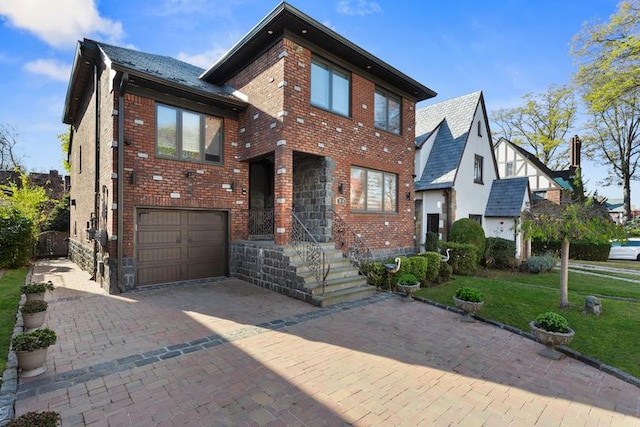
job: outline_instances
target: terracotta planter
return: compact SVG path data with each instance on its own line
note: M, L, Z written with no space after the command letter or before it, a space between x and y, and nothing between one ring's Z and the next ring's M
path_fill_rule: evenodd
M18 360L18 367L21 371L19 375L22 378L27 378L39 375L45 372L47 368L45 364L48 347L31 351L16 351L16 355Z
M44 300L45 298L45 292L41 292L43 293L27 293L25 294L26 298L27 301L40 300Z
M28 314L22 314L25 332L30 332L42 326L45 320L46 314L46 310L41 312L34 313Z
M531 321L529 325L532 333L538 341L545 345L544 349L538 352L542 356L556 360L558 360L563 357L563 354L557 351L554 347L560 345L565 345L572 341L575 333L571 328L568 333L562 333L552 332L539 328L535 325L535 321Z
M472 302L459 299L454 296L453 299L456 306L465 312L465 313L461 318L462 321L469 322L475 322L471 316L471 315L483 308L484 301L476 302Z

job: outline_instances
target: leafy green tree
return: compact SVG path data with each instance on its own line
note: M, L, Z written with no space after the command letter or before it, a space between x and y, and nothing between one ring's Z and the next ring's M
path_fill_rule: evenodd
M71 166L68 157L69 152L70 148L70 127L67 132L62 134L56 135L61 144L61 148L65 156L63 160L63 165L64 169L67 173L71 173Z
M48 215L46 220L42 227L42 231L55 231L70 232L70 198L69 194L65 194L62 199L56 202L53 208Z
M18 142L18 134L15 128L9 125L0 125L0 170L12 170L17 168L21 168L21 159L17 154L15 148Z
M27 175L19 170L20 176L20 183L10 182L6 184L0 185L0 204L11 206L21 212L33 225L33 235L35 236L46 219L50 200L46 193L45 188L32 185L29 181Z
M558 169L568 166L567 150L564 146L566 136L573 126L576 120L576 105L573 90L570 86L552 86L542 93L527 93L522 98L522 104L518 107L495 110L491 114L491 118L494 136L498 139L502 137L530 151L543 163L552 169Z
M589 134L585 136L585 142L598 150L609 163L609 174L603 185L621 185L623 189L625 220L631 218L631 181L636 179L640 158L640 0L629 0L619 3L617 11L605 23L587 23L573 39L572 53L579 67L575 77L575 81L590 114Z
M606 243L611 239L623 236L623 229L614 223L609 216L608 211L604 205L599 203L592 197L583 202L567 203L561 205L548 202L539 202L527 211L522 212L521 227L525 238L537 238L561 240L560 308L569 306L568 297L568 271L570 242L578 240L586 240L596 243Z

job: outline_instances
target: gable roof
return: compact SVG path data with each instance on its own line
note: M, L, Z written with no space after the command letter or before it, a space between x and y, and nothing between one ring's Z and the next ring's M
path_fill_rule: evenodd
M466 95L421 108L416 111L416 147L420 149L433 133L437 132L422 175L415 185L416 191L448 188L452 186L466 146L467 138L472 125L474 116L479 104L484 101L481 90Z
M130 83L158 89L164 92L173 92L182 96L189 95L218 102L231 108L242 109L246 107L246 102L234 93L230 87L221 87L200 79L203 69L167 56L152 54L107 44L84 38L78 45L66 98L63 116L63 123L72 124L79 108L83 93L87 83L93 78L93 66L101 61L103 55L113 70L128 73Z
M519 217L522 209L525 194L528 192L528 177L518 177L514 178L502 179L493 181L485 212L485 217L506 217L510 218Z
M570 168L566 170L554 171L549 168L543 163L532 153L531 153L522 147L504 138L500 138L499 142L502 141L510 146L524 157L537 168L545 174L564 189L567 190L573 190L573 186L571 182L575 176L575 168Z
M281 2L277 7L264 18L220 59L200 76L201 78L216 84L222 84L228 80L247 64L252 62L255 58L284 37L299 41L304 45L316 46L353 66L360 72L366 75L372 75L376 78L403 91L407 95L414 98L416 102L437 96L435 92L378 58L351 42L321 23L317 21L285 2Z

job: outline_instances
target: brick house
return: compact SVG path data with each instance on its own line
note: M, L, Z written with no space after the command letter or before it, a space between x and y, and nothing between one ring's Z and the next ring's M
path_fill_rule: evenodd
M139 52L86 39L78 43L62 121L72 126L69 159L71 166L71 259L87 270L111 293L124 292L145 285L230 275L315 304L325 305L372 292L356 268L364 260L414 252L413 171L414 149L414 112L416 102L433 97L436 93L286 3L279 5L207 71L168 57Z

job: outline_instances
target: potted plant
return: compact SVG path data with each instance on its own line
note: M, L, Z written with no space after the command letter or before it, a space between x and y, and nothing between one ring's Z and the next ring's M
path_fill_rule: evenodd
M18 361L18 368L21 369L20 377L26 378L39 375L46 371L45 361L48 347L56 343L57 337L56 332L48 328L37 329L31 332L24 332L16 334L12 339L12 347L16 354Z
M52 411L46 411L44 412L28 412L10 421L6 425L6 427L33 427L37 426L46 427L57 427L61 425L61 416L58 412Z
M410 273L402 273L398 278L397 287L400 292L404 292L409 300L412 300L412 293L416 291L420 288L420 282L414 274Z
M568 320L560 314L553 312L546 312L537 316L534 320L530 322L530 328L532 333L538 341L545 345L544 349L538 352L542 356L556 360L558 360L564 356L553 347L568 344L573 339L575 332L569 326Z
M47 291L52 291L54 288L53 282L49 281L45 283L30 283L22 286L22 293L24 293L26 297L27 301L34 300L44 300L44 296Z
M465 312L464 313L460 320L467 322L473 322L472 314L474 314L482 308L484 303L484 296L482 292L475 288L469 287L460 287L457 291L453 299L456 306Z
M20 310L22 314L24 328L25 328L27 332L33 331L43 325L45 319L46 311L48 307L48 303L43 300L31 300L26 302L21 306Z

